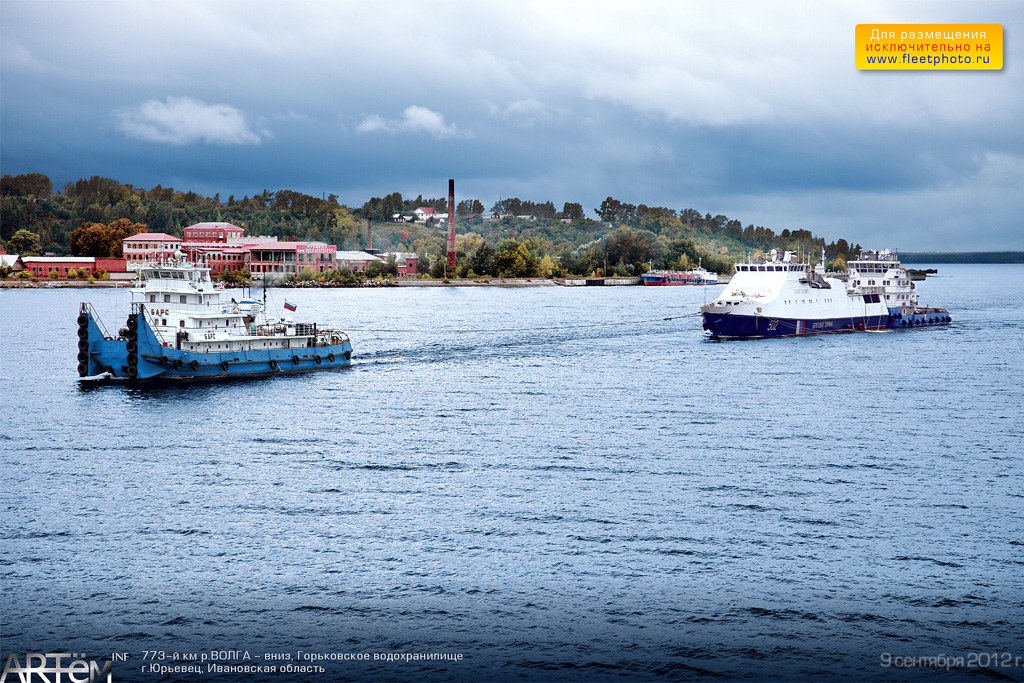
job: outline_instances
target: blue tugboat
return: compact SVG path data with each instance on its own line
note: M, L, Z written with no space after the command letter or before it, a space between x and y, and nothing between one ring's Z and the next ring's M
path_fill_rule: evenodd
M210 276L210 268L178 258L139 267L140 284L131 290L133 300L126 324L115 336L109 333L89 302L81 304L78 319L78 376L97 381L131 383L151 381L176 382L244 377L251 378L350 367L352 348L347 333L319 328L315 323L297 323L287 316L271 321L260 303L252 299L223 301ZM294 312L295 307L285 302L286 313Z
M809 264L798 262L796 254L789 252L781 254L773 249L768 257L760 256L749 262L736 264L736 273L723 293L713 302L701 307L704 328L716 339L741 339L794 336L830 333L944 326L952 321L947 309L919 307L916 288L895 255L888 251L862 253L858 259L850 261L846 273L825 273L823 249L821 262L812 268Z

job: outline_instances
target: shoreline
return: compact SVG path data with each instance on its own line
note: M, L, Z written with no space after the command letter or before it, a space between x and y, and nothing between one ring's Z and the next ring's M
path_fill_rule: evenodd
M409 278L404 279L376 281L372 280L355 285L328 284L322 283L308 284L298 283L289 285L273 284L267 289L331 289L409 287L530 287L583 286L577 283L570 285L564 280L587 280L599 278L568 278L564 279L540 278L488 278L466 279L424 279ZM131 280L108 280L91 283L82 281L50 280L42 280L35 282L24 280L0 280L0 289L80 289L113 288L127 289L133 286ZM603 286L642 286L641 282L609 282L603 282ZM261 284L254 282L248 287L260 289ZM717 285L727 284L728 279L722 279ZM606 278L610 280L621 280L625 278ZM240 288L238 287L226 287L225 290ZM686 285L693 288L701 285Z
M397 287L525 287L560 286L555 280L542 278L490 278L469 280L463 279L409 279L371 281L356 285L334 285L321 283L306 285L299 284L286 286L274 284L267 289L331 289ZM132 288L132 280L117 280L99 281L92 283L80 281L48 280L35 282L24 280L2 280L0 284L0 289L61 289ZM248 286L255 288L262 287L257 281ZM236 287L226 287L225 289L239 289Z

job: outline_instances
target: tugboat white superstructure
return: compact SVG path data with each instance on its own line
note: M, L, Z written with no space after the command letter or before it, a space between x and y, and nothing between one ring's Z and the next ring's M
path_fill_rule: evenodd
M296 323L289 317L270 321L260 303L251 299L225 302L211 280L209 267L178 259L140 266L140 284L132 289L132 309L125 326L114 336L109 334L89 303L82 303L78 317L79 337L78 372L80 376L127 382L150 380L177 381L265 376L351 366L351 343L346 333L340 331L319 329L315 323Z
M947 325L951 320L945 308L920 308L914 286L894 254L887 251L862 253L859 259L850 262L848 272L839 274L826 274L823 249L821 261L814 267L799 262L795 253L772 250L767 260L762 256L748 262L737 264L735 275L723 293L713 302L701 307L705 329L716 339L743 339L886 329L891 328Z

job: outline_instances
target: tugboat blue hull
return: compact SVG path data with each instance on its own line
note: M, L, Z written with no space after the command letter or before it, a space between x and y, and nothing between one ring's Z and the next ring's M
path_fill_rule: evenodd
M84 303L78 319L79 329L78 373L81 377L88 380L115 382L134 382L157 381L180 382L242 378L257 378L351 367L352 346L347 338L333 344L288 348L196 352L179 349L160 342L142 312L130 315L125 338L113 338L105 334L91 307Z

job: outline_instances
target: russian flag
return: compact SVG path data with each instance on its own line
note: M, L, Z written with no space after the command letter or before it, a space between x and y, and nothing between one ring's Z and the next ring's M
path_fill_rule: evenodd
M296 311L297 306L295 304L285 300L284 304L284 308L289 311L293 312Z

